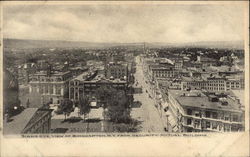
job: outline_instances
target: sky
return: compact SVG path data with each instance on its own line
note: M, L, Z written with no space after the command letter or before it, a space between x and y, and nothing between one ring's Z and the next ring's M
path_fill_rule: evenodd
M4 6L3 11L3 37L8 38L46 40L61 40L95 42L116 42L121 43L144 42L182 43L187 42L214 41L228 41L243 40L243 28L244 10L241 5L165 5L153 4L155 5L143 4L134 5L128 4L119 5L111 4L104 4L100 5L20 5Z

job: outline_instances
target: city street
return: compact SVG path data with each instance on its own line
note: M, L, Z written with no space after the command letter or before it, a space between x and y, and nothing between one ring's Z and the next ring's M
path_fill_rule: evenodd
M139 83L134 87L142 87L142 93L138 93L134 94L134 102L138 101L142 104L140 106L136 107L133 108L131 114L132 118L137 119L137 120L142 122L141 125L141 132L164 132L164 126L159 114L154 104L155 104L155 101L151 98L149 96L148 92L150 92L149 87L145 82L145 79L144 79L142 67L139 60L139 57L136 57L136 67L135 80Z

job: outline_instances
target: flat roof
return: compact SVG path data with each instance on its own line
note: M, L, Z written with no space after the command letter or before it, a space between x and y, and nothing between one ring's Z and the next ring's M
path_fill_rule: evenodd
M238 104L237 101L231 100L233 99L228 98L224 99L229 103L226 105L221 105L221 101L215 102L213 102L209 101L208 97L201 92L203 91L197 90L190 91L174 90L169 90L169 91L174 98L178 101L181 106L186 107L195 107L205 109L217 110L230 111L241 112L241 109L240 109ZM185 93L185 96L182 95ZM200 96L197 95L200 94Z

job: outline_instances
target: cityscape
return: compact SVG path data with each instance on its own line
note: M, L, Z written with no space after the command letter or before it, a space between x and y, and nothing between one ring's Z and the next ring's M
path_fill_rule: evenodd
M181 38L176 36L175 42L152 41L145 30L145 39L143 33L129 40L130 32L116 31L128 36L128 41L124 43L125 38L114 38L117 42L108 41L104 42L89 40L89 42L49 39L28 39L22 36L22 31L13 34L6 30L8 37L4 32L3 48L3 135L38 134L63 134L86 133L175 133L198 132L238 132L245 131L245 106L244 102L245 74L245 64L244 43L240 40L225 41L212 39L206 42L198 38L194 41L195 35L186 41L180 42ZM26 24L23 29L27 28L27 33L34 30L29 29L27 20L22 18ZM96 16L110 17L108 10L103 9L107 15L99 15L96 10ZM187 15L199 16L193 11L197 6L193 6L192 11ZM14 13L15 6L10 14L4 10L6 18ZM53 9L44 8L40 10L45 14ZM94 9L87 13L88 16L95 15ZM39 32L31 33L29 35L39 36ZM120 36L113 32L112 37ZM36 27L36 21L30 26ZM126 9L121 8L121 14ZM203 12L204 16L211 16ZM223 39L230 36L223 35ZM96 37L98 29L96 33L92 32ZM20 38L14 36L20 34ZM167 39L171 41L175 37ZM136 37L141 41L135 41ZM104 34L100 39L107 36ZM40 13L38 10L34 15ZM80 31L85 28L81 26ZM107 9L112 10L112 6ZM91 38L86 35L86 39ZM114 31L115 27L111 26Z

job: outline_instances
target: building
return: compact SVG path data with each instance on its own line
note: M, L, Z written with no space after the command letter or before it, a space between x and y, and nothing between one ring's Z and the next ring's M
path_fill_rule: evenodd
M105 77L109 79L127 79L129 74L128 73L128 64L122 63L109 62L105 67Z
M177 60L174 62L175 68L175 69L180 70L183 68L183 60Z
M39 71L48 70L46 69L50 66L49 65L48 61L44 60L41 60L37 61L37 70Z
M105 76L101 74L95 75L94 74L94 78L89 75L87 74L89 73L85 73L71 80L69 84L69 98L74 101L78 101L81 96L83 97L85 96L96 97L96 90L101 87L104 86L110 86L116 89L123 90L125 90L126 91L128 87L128 84L126 80L122 79L111 79L105 78Z
M201 89L209 91L217 91L222 92L220 91L237 90L244 89L244 78L240 76L238 77L228 77L215 75L211 75L207 77L182 77L182 89L188 89L186 88L195 89Z
M168 99L169 109L173 115L179 132L199 132L204 131L219 132L244 131L244 111L242 106L236 98L229 95L219 95L204 93L199 90L184 91L182 90L168 90Z
M45 109L31 108L27 108L19 114L11 118L13 120L9 121L4 121L4 134L8 135L25 134L34 134L50 133L51 123L51 114L52 110L50 109Z
M218 61L212 58L210 58L203 56L197 56L197 63L201 63L202 64L202 68L207 68L209 66L216 66L218 62Z
M167 66L169 65L149 65L149 75L148 73L150 80L155 80L157 78L163 78L167 79L169 78L173 78L177 77L178 73L174 68L175 67L171 65Z
M35 64L36 63L25 63L25 64L18 66L18 82L22 84L28 84L30 80L30 76L36 72L37 68Z
M71 74L72 73L68 71L66 72L59 72L47 70L48 71L42 71L38 72L33 75L31 80L29 84L29 93L36 91L43 95L42 96L41 100L42 104L47 102L58 103L60 102L58 101L64 97L68 97L68 87L69 81L72 77Z
M227 77L226 85L226 89L229 90L239 90L244 89L245 85L244 82L244 78L242 77Z

